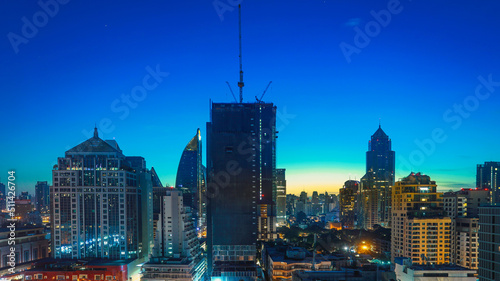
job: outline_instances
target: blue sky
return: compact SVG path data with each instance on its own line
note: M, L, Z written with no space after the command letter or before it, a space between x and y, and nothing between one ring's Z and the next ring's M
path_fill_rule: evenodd
M174 184L178 162L183 148L200 127L205 134L205 124L209 118L209 101L230 102L232 98L225 81L229 81L235 91L238 78L238 12L232 4L241 2L243 9L243 60L245 75L244 99L251 102L262 93L269 81L273 81L263 100L277 104L282 117L278 119L278 167L286 168L289 191L293 193L312 190L336 192L346 179L363 177L368 140L381 119L383 130L391 137L396 155L396 175L401 178L413 170L430 175L442 190L475 186L475 165L487 161L500 161L498 120L500 115L500 70L498 1L349 1L343 0L280 1L104 1L45 1L40 3L58 3L47 7L50 14L34 1L11 1L4 3L0 15L0 56L2 63L0 70L2 137L0 141L0 181L5 182L8 169L16 169L19 189L32 191L36 180L51 180L51 168L64 151L84 141L96 122L104 139L116 139L126 155L144 156L149 167L154 166L164 183ZM137 91L144 83L144 77L154 70L161 73L157 80L147 80L149 87L145 94ZM130 96L134 91L138 100L125 103L121 96ZM341 45L354 52L346 57Z

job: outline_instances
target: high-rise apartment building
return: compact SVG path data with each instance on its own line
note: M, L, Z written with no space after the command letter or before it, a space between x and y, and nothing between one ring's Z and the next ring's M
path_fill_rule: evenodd
M350 229L354 228L356 221L356 213L358 194L359 186L359 182L354 180L349 180L345 182L343 187L339 190L340 212L340 222L342 223L342 227Z
M201 229L204 228L206 221L206 203L203 196L205 186L204 171L202 163L202 149L201 132L199 128L196 134L188 143L182 153L177 172L176 183L176 188L181 189L183 193L185 205L191 208L197 222L197 226Z
M458 191L445 193L443 197L445 214L453 219L452 230L451 262L467 268L474 269L478 269L478 238L479 226L478 221L480 204L487 204L489 201L489 190L476 188L477 189L462 189Z
M451 248L451 239L452 219L445 216L443 208L443 194L436 191L437 186L434 180L432 182L429 176L418 173L411 173L410 175L396 182L392 190L392 212L391 255L392 262L397 257L405 257L410 258L414 264L445 264L450 262Z
M362 178L360 182L360 198L359 202L361 215L357 217L364 218L360 226L364 228L371 229L376 224L386 227L390 227L391 219L391 189L394 184L395 164L395 152L391 149L392 144L391 140L387 134L379 127L371 137L366 154L366 173Z
M37 181L37 183L35 186L35 193L36 193L35 197L36 201L35 202L36 210L42 213L46 213L49 211L50 201L49 195L50 193L50 189L48 184L47 181Z
M271 103L212 103L211 108L211 118L207 125L207 222L208 270L212 279L223 280L253 280L257 278L256 254L256 245L257 239L271 239L276 236L275 205L273 197L276 187L276 107Z
M105 141L99 138L96 128L93 137L67 151L64 157L60 157L52 172L53 177L50 195L52 232L52 254L54 258L82 259L87 258L123 259L147 257L150 253L152 242L152 180L150 171L146 169L144 157L125 157L115 140Z
M499 175L500 171L500 162L486 162L483 164L477 164L476 183L476 188L486 189L490 190L491 202L496 203L500 202L500 179Z
M287 219L286 202L286 184L285 169L276 169L276 188L277 192L276 201L276 213L277 211L276 219L278 224L285 224Z
M202 256L202 252L190 211L191 207L185 207L183 203L183 196L181 190L170 189L166 189L165 196L162 196L160 213L156 231L154 247L152 257L149 262L143 265L143 272L142 281L165 280L171 279L180 280L191 280L195 281L204 280L206 269L206 258Z

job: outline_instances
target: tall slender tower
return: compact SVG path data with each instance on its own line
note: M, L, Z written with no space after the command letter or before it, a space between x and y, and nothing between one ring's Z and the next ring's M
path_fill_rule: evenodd
M374 224L379 224L385 227L389 227L391 222L391 191L394 184L395 164L395 152L391 150L391 140L379 125L377 131L372 135L368 145L368 150L366 153L366 173L362 178L360 184L360 213L359 218L363 220L361 227L371 229Z
M280 224L286 224L286 186L285 169L277 169L276 172L276 179L277 199L276 197L277 222Z
M213 280L253 280L257 279L256 254L256 243L258 239L269 238L276 235L275 220L275 206L273 200L273 190L275 185L276 169L276 107L271 103L213 103L211 109L211 120L207 125L207 221L208 271Z
M41 213L48 213L49 208L50 204L49 195L49 186L47 182L48 181L37 181L37 184L35 185L36 201L36 209Z
M202 163L202 148L201 133L200 129L197 129L197 133L189 142L186 146L182 154L177 171L176 184L176 188L181 189L183 193L185 206L190 207L200 229L203 229L206 223L206 203L203 199L204 188L204 171Z

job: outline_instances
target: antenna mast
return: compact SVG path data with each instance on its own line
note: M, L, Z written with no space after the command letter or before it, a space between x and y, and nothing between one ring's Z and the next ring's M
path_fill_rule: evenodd
M239 54L240 74L240 81L238 82L239 92L240 103L244 102L243 101L243 88L244 84L243 79L242 58L242 41L241 22L241 4L238 5L239 15Z

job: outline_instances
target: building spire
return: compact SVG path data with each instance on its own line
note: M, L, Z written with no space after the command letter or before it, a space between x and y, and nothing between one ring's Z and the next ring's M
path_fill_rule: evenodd
M381 118L379 118L379 128L381 128Z
M98 138L98 130L95 124L94 133L94 137L97 138Z

